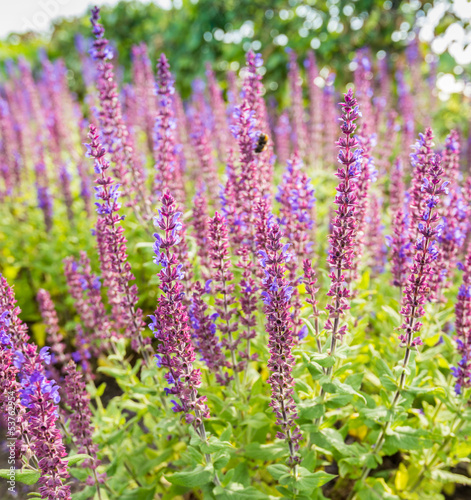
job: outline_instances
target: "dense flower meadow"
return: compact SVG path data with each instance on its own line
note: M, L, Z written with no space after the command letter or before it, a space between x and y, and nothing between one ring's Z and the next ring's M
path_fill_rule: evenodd
M411 43L402 62L376 58L367 48L356 53L352 85L338 89L334 73L320 75L313 51L303 56L288 50L289 105L285 110L264 99L262 56L249 50L243 70L219 83L209 64L205 80L195 80L190 100L181 100L166 54L151 62L145 44L132 49L133 83L122 84L97 8L91 12L91 40L78 42L87 94L81 101L68 89L65 63L41 56L41 71L34 73L24 59L10 64L0 91L0 269L0 413L3 440L2 498L154 500L158 499L425 499L470 498L471 412L471 148L462 130L450 130L445 137L433 136L437 113L434 65L424 62L417 42Z

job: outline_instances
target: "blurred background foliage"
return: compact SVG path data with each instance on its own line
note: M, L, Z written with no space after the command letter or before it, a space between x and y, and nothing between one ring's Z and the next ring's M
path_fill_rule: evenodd
M271 0L172 0L170 9L164 9L153 3L134 1L122 1L111 7L102 7L102 16L107 35L117 50L119 63L124 70L123 79L129 80L131 60L130 53L132 45L144 42L148 45L153 61L162 50L168 55L183 98L189 95L193 78L204 74L204 62L215 62L215 69L222 74L229 69L237 71L243 64L245 51L251 48L263 54L266 69L265 84L267 92L283 96L285 88L287 60L286 47L290 47L303 56L310 48L314 48L320 67L327 66L337 73L337 82L345 84L352 80L348 67L357 49L368 45L374 55L379 51L386 51L393 61L401 59L409 41L415 36L420 21L432 7L432 3L416 0L406 2L398 0ZM70 85L81 96L84 91L79 58L75 46L76 34L90 37L89 13L85 13L81 18L55 20L48 35L31 33L13 34L0 43L0 61L23 55L34 62L38 59L38 48L43 47L51 58L63 57L69 69ZM441 34L453 23L462 23L449 4L435 29L437 35ZM451 72L457 63L446 51L440 58L439 71Z

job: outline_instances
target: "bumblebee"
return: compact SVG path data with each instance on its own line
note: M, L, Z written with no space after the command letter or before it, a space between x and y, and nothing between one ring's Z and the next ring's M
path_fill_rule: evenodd
M268 135L264 133L260 133L259 138L258 136L257 144L254 151L258 154L266 150L268 142Z

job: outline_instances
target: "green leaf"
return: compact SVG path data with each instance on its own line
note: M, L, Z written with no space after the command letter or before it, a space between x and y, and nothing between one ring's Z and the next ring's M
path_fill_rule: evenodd
M229 423L227 427L222 433L219 439L221 440L219 441L229 441L230 437L231 439L233 428L232 430L232 425Z
M283 457L287 452L287 448L284 443L262 444L254 442L247 445L245 449L245 455L249 458L257 460L274 460Z
M241 424L246 425L253 429L259 429L272 424L272 420L266 415L268 414L260 412L253 415L248 416Z
M153 500L155 496L155 485L154 487L148 488L141 487L121 494L119 495L120 500Z
M311 402L306 403L308 404L304 403L298 405L299 415L301 419L311 420L311 421L322 416L325 412L324 405L320 404L314 404Z
M82 491L76 492L72 494L72 499L75 500L90 500L90 498L93 498L94 494L96 491L96 487L94 486L86 486Z
M190 471L177 472L170 476L166 476L166 479L171 483L177 485L183 486L189 488L205 485L211 481L214 474L213 467L209 466L204 467L199 465Z
M247 500L266 500L267 496L263 493L253 487L244 488L240 483L234 483L230 485L230 489L217 486L213 491L213 493L222 499Z
M97 371L105 374L111 377L116 379L124 377L128 374L125 370L119 368L115 368L106 366L101 366L97 368Z
M384 375L388 376L392 378L394 377L393 373L389 366L387 364L380 356L376 351L374 351L375 359L375 368L378 375L380 377Z
M349 384L340 382L338 379L334 379L333 382L336 387L339 394L344 394L355 395L361 398L364 402L366 405L366 400L364 396L351 387Z
M11 476L13 480L29 485L33 485L39 480L40 476L40 472L35 471L31 470L26 470L22 471L7 469L0 469L0 477L9 480Z
M313 443L324 449L332 451L337 451L343 456L350 456L355 454L353 448L345 443L344 439L338 431L334 429L327 428L322 430L322 432L313 433L311 437Z
M433 445L433 441L425 438L428 434L426 431L406 426L397 427L393 430L391 429L387 432L385 444L385 448L393 447L402 450L419 450L423 448L428 448Z
M314 353L311 357L312 361L325 368L332 367L335 363L335 358L327 353Z
M298 467L298 479L293 483L294 487L300 491L311 491L317 488L322 486L337 476L327 473L323 471L311 472L303 467Z
M391 306L383 305L382 308L389 316L393 321L395 323L399 325L401 322L401 317L398 312L398 311L392 308Z
M388 391L394 391L398 388L397 387L396 381L393 376L383 375L379 377L380 379L381 385Z
M233 448L232 444L227 441L221 441L214 436L211 436L207 441L200 444L200 448L203 453L207 453L211 454L217 451L229 448Z
M439 469L436 469L430 472L433 479L439 481L443 483L454 483L458 484L471 486L471 478L466 476Z
M66 460L68 461L68 466L72 466L85 460L89 459L94 460L92 459L94 458L87 454L78 454L74 455L68 456Z
M279 481L282 477L290 473L290 469L286 466L281 464L274 464L267 467L267 470L275 480Z

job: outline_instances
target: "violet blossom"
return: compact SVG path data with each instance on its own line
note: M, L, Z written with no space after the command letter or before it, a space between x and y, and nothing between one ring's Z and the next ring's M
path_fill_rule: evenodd
M312 256L312 247L314 243L314 233L315 229L314 218L315 201L314 192L311 181L303 170L303 164L296 152L291 159L287 162L287 166L278 190L276 198L280 205L280 215L278 222L284 233L291 243L293 257L287 265L289 272L289 279L294 289L292 302L293 308L292 314L293 328L293 336L301 338L307 334L307 327L303 325L300 315L302 306L298 290L298 286L301 278L299 271L299 265L304 259Z
M162 267L159 272L161 294L158 298L157 305L154 315L150 316L152 321L150 327L159 343L157 347L157 365L166 369L165 377L170 387L166 388L165 392L178 398L179 402L172 400L174 412L184 412L186 421L194 424L199 435L204 439L205 435L203 419L210 416L209 410L206 404L206 396L198 396L198 388L201 384L201 373L199 369L194 368L195 354L190 332L190 325L188 313L183 298L184 293L181 281L183 277L182 266L177 257L174 247L179 244L181 225L180 218L182 213L177 211L176 201L167 190L160 199L162 204L155 222L161 233L155 233L154 254L154 262Z
M113 170L114 176L118 179L129 202L135 206L136 201L140 205L140 210L146 210L145 178L143 172L136 168L138 164L132 161L132 148L128 131L123 119L121 105L118 97L118 93L112 62L111 64L112 52L108 41L104 36L104 27L99 23L100 15L99 7L93 7L91 17L92 31L95 37L90 53L96 62L96 84L99 95L100 108L99 113L99 120L105 144L114 166ZM135 201L132 197L137 196Z
M173 78L170 72L169 64L164 54L161 55L157 65L157 81L156 90L158 102L158 108L154 131L154 157L155 165L154 194L159 195L167 188L173 193L180 202L184 201L184 190L179 167L176 156L176 129L177 127L174 112L173 97L175 92Z
M210 314L207 311L208 307L203 298L205 294L210 293L211 280L207 280L205 287L199 282L195 283L192 297L192 301L189 313L192 326L195 333L196 344L203 360L210 370L214 373L219 384L223 385L227 385L232 378L228 374L225 370L229 365L221 348L221 344L217 334L216 321L218 317L218 313Z
M324 328L332 334L330 355L335 353L336 344L347 332L347 325L340 325L341 318L350 307L349 301L351 294L347 285L344 271L352 269L355 249L355 238L358 225L356 220L357 210L357 183L362 169L362 151L358 148L359 144L354 134L356 127L355 121L359 116L359 109L351 88L344 96L344 101L341 105L343 110L340 128L345 136L339 138L337 144L339 148L338 159L341 165L335 174L339 180L335 202L338 207L332 225L331 234L329 238L330 246L328 260L331 270L330 276L331 284L327 295L332 298L332 302L326 306L329 316ZM328 369L330 375L332 368Z
M135 280L128 259L124 229L120 223L124 219L119 214L120 205L119 200L119 186L108 174L109 163L105 156L105 150L100 143L96 128L90 124L88 152L89 156L94 159L94 170L98 177L96 183L97 212L99 216L97 226L97 232L102 240L103 247L100 252L102 272L111 273L107 282L113 298L112 304L117 307L113 310L118 314L113 319L119 327L124 328L126 337L130 339L134 349L144 348L146 344L142 335L145 324L142 317L142 310L137 308L138 296L137 286L130 283Z
M277 418L276 423L282 429L276 434L277 438L285 440L289 448L289 466L294 467L301 462L301 457L297 454L302 436L296 421L298 417L296 406L293 397L295 380L291 374L296 361L291 350L295 346L289 309L293 288L285 278L286 264L289 260L290 255L287 250L290 245L281 243L281 233L278 224L272 224L268 231L266 248L259 251L260 257L260 264L264 271L265 277L262 282L262 297L265 305L264 310L267 319L266 328L269 335L268 345L270 353L270 358L267 366L272 373L268 379L272 392L270 404Z
M228 150L229 138L229 130L225 115L225 106L221 90L218 84L213 70L209 62L206 65L206 74L208 85L208 89L214 124L213 134L215 141L216 149L218 153L219 162L225 162Z
M23 352L16 356L15 365L19 369L21 403L26 409L25 417L28 421L28 437L31 444L31 448L37 459L41 475L38 481L41 498L49 500L65 499L70 500L71 496L70 486L65 484L69 476L66 458L67 454L58 425L58 405L60 401L59 388L54 382L47 379L44 373L44 365L50 364L51 358L47 348L42 348L38 355L36 346L28 344L24 348Z
M64 396L65 403L69 412L68 417L68 431L71 435L78 454L88 454L91 458L82 462L82 467L87 468L92 470L93 476L87 478L86 483L90 485L96 484L99 489L98 483L104 483L107 474L98 474L96 470L102 461L97 459L98 446L93 443L93 436L94 428L92 422L92 413L90 409L90 396L88 395L85 383L82 379L82 374L77 371L77 366L71 359L65 367Z
M387 235L386 240L388 245L391 249L391 261L392 285L398 287L400 291L400 296L402 296L402 290L406 285L410 267L410 250L411 243L409 237L409 219L403 210L399 209L394 213L392 223L393 235Z
M21 309L16 305L17 301L12 287L10 287L4 276L0 274L0 315L3 326L4 335L8 336L9 342L15 350L21 351L28 342L29 338L27 325L21 321L20 317Z
M59 326L59 322L54 304L49 293L45 289L40 289L37 294L37 299L41 316L46 327L46 335L47 345L49 345L53 354L53 358L52 363L59 365L61 368L66 366L70 356L66 353L66 347L63 336L60 331Z
M456 339L457 350L461 357L456 367L452 367L452 373L456 379L455 390L457 394L461 394L463 388L471 387L471 247L470 245L465 261L462 282L459 289L455 309L455 319Z
M228 247L229 238L227 224L224 218L217 211L214 217L209 220L209 236L211 267L212 267L213 292L215 296L215 306L219 319L217 326L221 332L222 336L222 344L230 354L231 360L230 366L233 372L237 388L239 385L239 379L237 374L242 368L243 364L237 361L236 352L238 346L241 338L235 339L233 335L237 330L238 326L237 322L233 320L233 316L236 314L234 292L234 284L232 283L234 276L231 270L231 262Z
M308 130L310 161L314 164L319 164L323 156L323 140L322 136L323 132L322 101L323 97L321 88L317 85L316 80L319 76L319 72L314 52L312 50L308 52L308 56L304 63L307 75L307 84L309 92L309 121ZM281 163L285 162L280 158Z
M424 208L420 219L417 223L418 236L414 246L412 267L404 293L402 308L400 312L404 319L401 329L405 332L398 336L402 346L407 348L403 366L407 367L411 348L422 345L421 337L417 335L423 325L418 319L425 314L424 305L428 297L430 275L434 267L433 263L437 256L436 239L440 231L439 222L440 218L437 209L440 199L440 195L447 193L447 183L442 180L443 172L440 156L436 155L429 160L430 167L423 179L424 203ZM400 386L402 389L405 379L405 371L401 375Z
M95 354L107 349L110 341L115 335L109 318L106 312L101 296L101 283L98 277L92 273L89 259L83 250L80 254L80 261L76 261L73 257L69 257L64 260L64 272L68 287L68 292L74 300L74 306L87 332L87 336L90 341Z
M306 156L307 141L306 138L306 126L304 120L304 112L302 90L302 81L299 70L296 53L290 49L289 52L288 79L290 87L291 107L291 120L293 131L292 136L294 151L298 153L303 160Z

